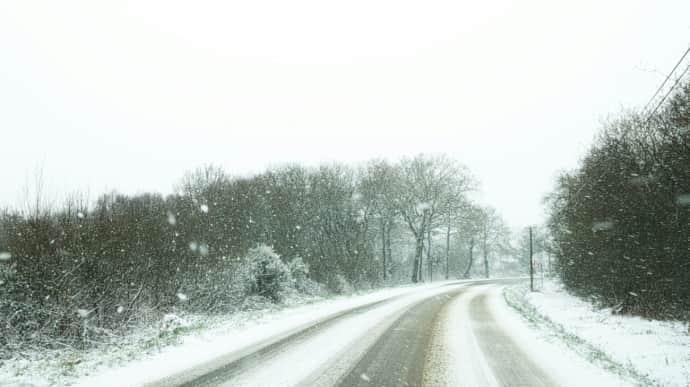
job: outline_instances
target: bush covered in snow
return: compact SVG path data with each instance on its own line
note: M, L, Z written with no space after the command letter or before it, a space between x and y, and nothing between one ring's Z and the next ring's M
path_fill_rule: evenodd
M260 245L249 250L243 261L243 269L248 287L249 294L265 297L274 301L278 301L282 300L285 292L293 286L293 282L290 270L286 264L281 259L270 247L264 245Z
M163 337L177 334L186 329L190 326L188 322L183 318L176 314L172 313L169 313L164 315L160 323L160 331L159 336Z
M690 164L690 82L686 84L653 115L628 113L607 124L576 170L559 176L556 189L550 196L551 214L549 224L554 243L553 254L557 257L559 276L568 289L580 295L594 298L622 313L631 313L654 318L676 318L690 320Z
M305 263L301 257L297 257L288 262L288 266L293 282L293 287L297 292L309 295L322 295L325 291L321 285L309 277L309 267L307 263Z
M352 293L354 290L353 286L349 283L345 277L339 274L337 274L330 278L332 279L329 282L329 287L334 293L339 294L345 294Z

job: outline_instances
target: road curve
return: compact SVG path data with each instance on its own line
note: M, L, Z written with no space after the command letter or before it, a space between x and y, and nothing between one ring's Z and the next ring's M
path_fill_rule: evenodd
M391 298L341 313L228 362L206 373L185 378L182 383L169 379L161 385L204 386L357 386L551 386L568 385L531 357L523 345L512 338L509 327L493 312L488 294L492 293L495 300L501 281L478 284L458 284L441 287L411 297L407 295Z

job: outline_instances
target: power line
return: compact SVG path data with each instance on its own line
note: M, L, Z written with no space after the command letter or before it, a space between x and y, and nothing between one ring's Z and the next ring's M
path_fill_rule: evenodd
M662 83L658 88L654 94L647 103L644 108L645 112L649 106L663 88L668 81L671 77L678 67L683 61L690 51L690 45L687 50L684 53L676 64L671 71L666 77Z
M650 118L652 117L663 103L679 84L680 82L684 77L690 70L690 63L676 80L672 87L671 87L654 109L648 116Z

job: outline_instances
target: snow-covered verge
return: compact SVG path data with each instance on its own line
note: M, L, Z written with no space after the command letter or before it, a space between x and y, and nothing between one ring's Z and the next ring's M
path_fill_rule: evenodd
M294 297L280 304L268 304L258 308L229 315L212 317L200 315L167 316L158 324L141 328L137 332L124 337L113 337L111 341L86 351L81 351L71 348L58 351L30 350L23 351L15 358L0 362L0 386L112 385L142 385L187 368L207 362L226 353L238 350L273 336L296 329L309 323L349 309L427 288L440 286L442 282L426 285L393 287L360 294L330 298L316 297Z
M649 320L633 316L613 314L611 309L598 307L593 303L569 294L559 282L546 280L538 292L529 292L528 285L521 284L506 288L504 294L506 301L546 338L551 341L560 341L590 361L625 378L636 380L638 385L653 386L690 386L690 334L687 323L676 321L665 321Z

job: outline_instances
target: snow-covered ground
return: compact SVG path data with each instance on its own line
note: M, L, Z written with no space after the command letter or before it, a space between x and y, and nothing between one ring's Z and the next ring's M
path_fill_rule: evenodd
M623 379L592 364L577 355L557 341L553 342L546 340L534 330L508 305L502 295L503 286L499 285L474 286L451 302L442 319L441 334L438 338L437 351L433 354L435 366L445 369L448 379L442 383L428 383L429 385L464 386L485 386L494 387L506 385L542 385L543 381L538 377L528 380L523 379L530 376L524 368L523 357L540 370L546 371L551 379L563 387L590 386L622 387L633 385L627 379ZM486 297L485 308L492 315L492 320L485 320L474 314L471 305L480 296ZM482 331L495 329L506 335L482 339L478 334ZM513 341L501 343L500 351L487 352L484 346L493 344L494 340ZM502 367L491 367L498 361ZM535 369L528 371L540 372Z
M591 303L567 293L558 282L546 280L538 292L530 293L526 285L516 285L506 290L505 297L509 304L522 313L525 318L534 326L540 328L541 335L553 342L561 341L591 361L624 377L634 379L641 385L677 386L690 387L690 333L687 323L675 321L663 321L649 320L638 317L612 314L611 310L598 308Z
M328 299L302 300L302 304L277 306L270 309L257 310L209 319L203 316L185 316L189 326L181 332L168 339L159 339L160 327L146 329L130 336L121 338L106 346L100 346L88 351L25 351L20 357L0 363L0 381L2 386L33 386L78 385L90 386L97 385L141 385L192 367L207 364L229 353L239 351L269 338L275 338L298 330L319 320L350 309L402 295L443 286L443 282L429 284L388 288L353 296L341 296Z

